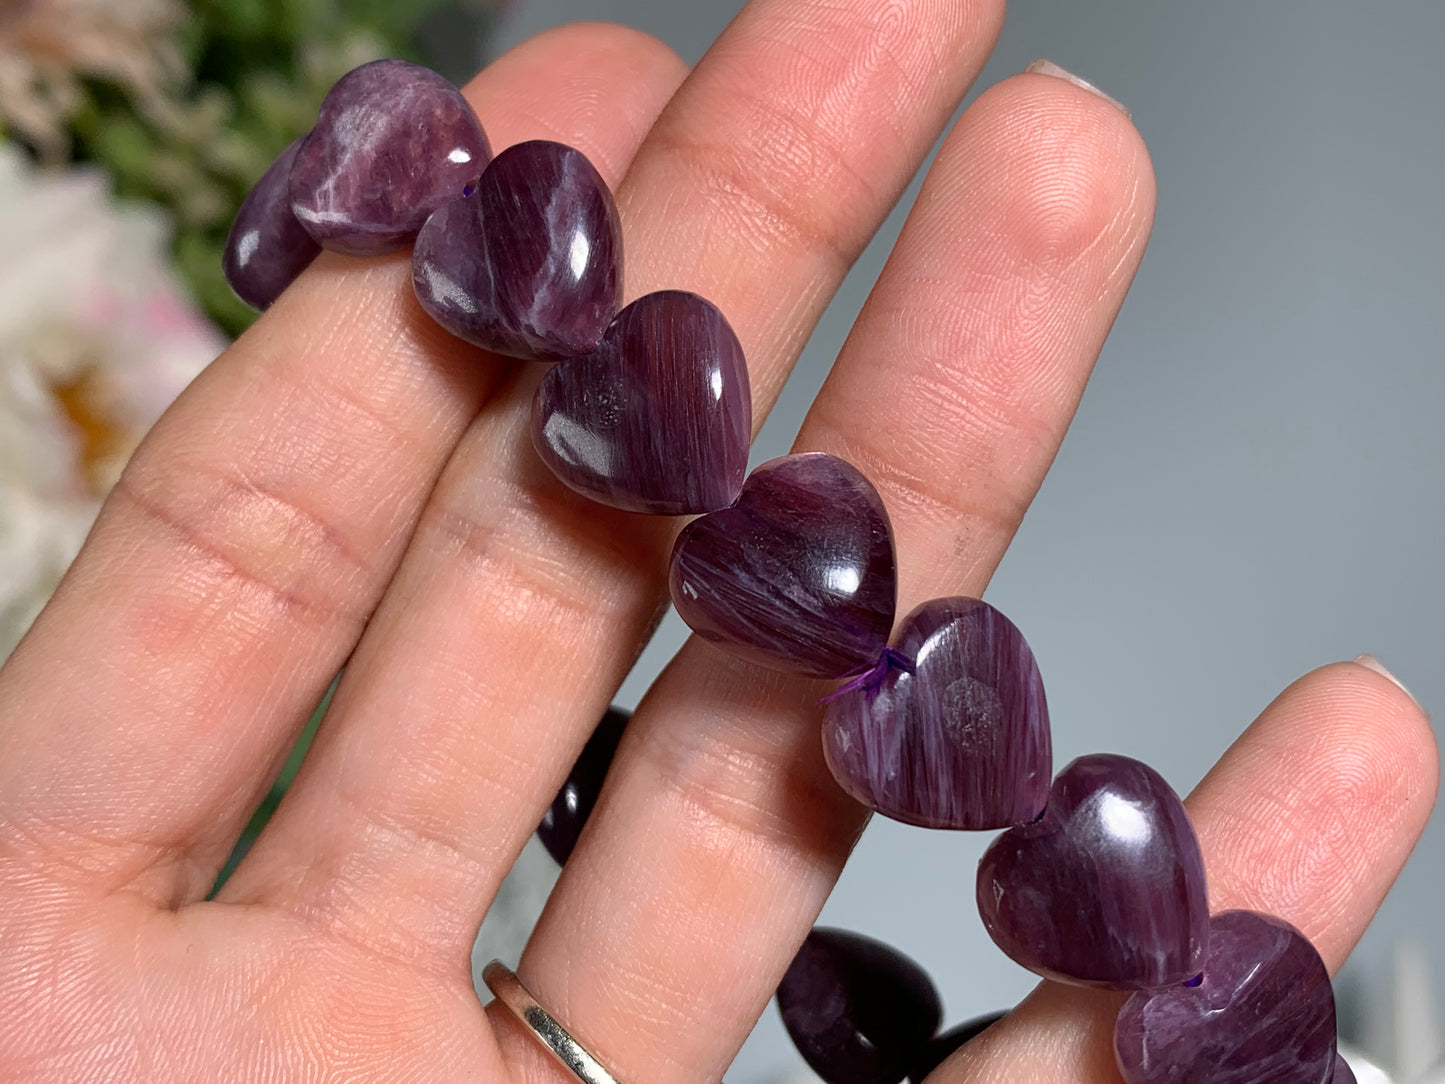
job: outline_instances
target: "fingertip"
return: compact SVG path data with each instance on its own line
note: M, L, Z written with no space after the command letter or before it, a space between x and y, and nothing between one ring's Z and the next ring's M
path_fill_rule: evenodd
M1347 663L1334 664L1342 670L1355 671L1350 676L1362 698L1375 704L1379 725L1394 744L1402 769L1427 808L1432 810L1438 796L1439 778L1439 744L1430 715L1402 682L1373 656L1364 654Z
M1131 116L1131 112L1123 103L1109 95L1095 84L1044 58L1037 58L1025 67L1024 72L1043 74L1061 79L1102 98L1120 110L1127 116Z
M1284 916L1312 939L1332 969L1342 963L1398 874L1431 814L1438 784L1437 744L1425 713L1395 682L1357 662L1339 662L1326 665L1298 679L1276 698L1222 758L1189 799L1190 812L1205 852L1211 885L1211 909L1246 907Z
M1380 777L1380 784L1399 801L1402 809L1423 809L1421 828L1434 802L1438 786L1438 752L1429 716L1396 679L1357 660L1327 664L1299 678L1271 704L1256 726L1278 712L1279 738L1312 750L1320 759L1332 761L1338 774L1344 774L1352 764L1367 765Z
M1365 653L1355 657L1352 661L1355 665L1359 665L1376 674L1385 678L1398 689L1406 694L1415 705L1423 710L1423 707L1410 691L1408 687L1392 672L1388 669L1373 654Z
M553 66L553 77L564 78L599 67L620 75L670 75L679 83L689 68L671 47L657 37L632 27L600 21L583 21L549 28L534 35L505 52L475 76L462 89L467 96L492 94L501 86L515 86L517 74L534 75L539 67Z
M992 129L983 135L1000 146L1024 150L1001 158L1011 160L1015 183L1004 186L1012 197L996 204L997 214L1019 241L1021 251L1037 263L1058 268L1097 251L1112 238L1141 250L1152 226L1156 195L1153 166L1144 141L1127 114L1108 99L1058 77L1025 72L1004 80L984 93L974 107L980 123ZM1118 258L1100 263L1108 267L1119 263Z
M642 62L672 69L679 80L690 70L685 61L666 43L659 38L635 27L598 20L583 20L542 31L531 39L542 47L552 48L583 58L595 58L609 63L628 64Z
M575 145L589 156L610 185L615 188L642 139L689 70L685 62L662 40L631 27L601 22L581 22L545 30L502 55L470 81L463 90L480 115L495 151L528 139L553 139Z

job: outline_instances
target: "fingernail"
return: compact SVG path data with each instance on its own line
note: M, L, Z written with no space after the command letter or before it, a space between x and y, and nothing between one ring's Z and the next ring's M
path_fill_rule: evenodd
M1116 99L1105 93L1096 86L1046 59L1038 58L1029 63L1024 70L1026 72L1046 75L1062 79L1090 92L1111 103L1127 116L1131 115L1129 109Z
M1355 663L1373 671L1388 679L1404 692L1417 706L1421 706L1419 702L1404 684L1372 655L1366 653L1358 656L1353 660Z

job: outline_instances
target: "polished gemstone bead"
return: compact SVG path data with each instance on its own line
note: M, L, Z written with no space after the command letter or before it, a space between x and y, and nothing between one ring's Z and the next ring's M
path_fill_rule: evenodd
M855 682L828 701L823 727L823 745L828 764L843 789L866 806L894 819L930 828L985 829L1004 827L1036 819L1044 808L1052 767L1051 741L1043 683L1032 652L1017 627L993 606L975 599L956 597L926 601L904 619L895 652L904 660L913 660L913 672L891 665L874 680Z
M953 1027L936 1036L926 1044L912 1064L908 1076L912 1084L922 1084L924 1079L961 1047L1006 1016L1006 1012L996 1012Z
M418 236L413 253L413 282L423 308L453 335L500 354L556 361L594 351L620 303L622 246L617 211L605 182L580 151L549 141L520 143L501 152L483 173L473 193L444 203L428 220Z
M321 249L292 213L289 194L289 174L302 139L298 139L287 148L268 169L244 200L233 223L223 255L223 271L228 282L241 300L260 311L268 308L280 294L311 262Z
M1336 1054L1333 1072L1328 1084L1357 1084L1356 1076L1351 1068L1342 1056Z
M1204 870L1198 844L1182 803L1164 780L1145 764L1122 756L1101 754L1076 759L1054 781L1042 819L1003 833L984 854L978 870L977 902L987 930L1003 951L1021 965L1045 977L1077 985L1146 990L1181 983L1200 973L1208 946L1209 924Z
M629 712L614 706L609 708L587 742L538 827L537 833L540 840L559 865L567 861L599 797L605 778L630 716Z
M743 484L751 432L751 403L748 376L741 346L722 313L706 299L683 291L664 291L644 296L625 308L609 326L596 352L555 365L544 375L533 400L532 439L544 463L569 487L601 503L632 511L672 515L707 512L732 504Z
M373 255L407 247L433 211L477 181L491 157L489 143L471 107L453 85L431 70L402 60L384 59L360 66L341 78L323 100L315 127L300 145L290 176L292 211L304 227L324 248L355 255Z
M777 1000L784 1026L808 1065L828 1084L895 1084L903 1078L926 1042L933 1035L941 1019L941 1002L929 977L917 963L881 942L843 930L815 928L804 942L777 989Z
M692 521L676 539L671 562L670 591L679 615L696 633L731 652L771 668L824 677L840 677L871 665L887 644L895 613L896 572L890 525L881 498L867 479L846 461L820 452L787 456L767 462L750 474L735 505Z
M1135 994L1124 1004L1115 1024L1115 1053L1126 1084L1330 1084L1331 1080L1350 1081L1354 1074L1337 1075L1335 1003L1326 966L1310 942L1290 925L1277 918L1247 911L1227 911L1215 916L1210 924L1209 952L1200 983Z

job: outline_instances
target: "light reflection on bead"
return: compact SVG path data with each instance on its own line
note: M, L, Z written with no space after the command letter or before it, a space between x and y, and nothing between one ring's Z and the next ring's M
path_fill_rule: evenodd
M638 299L619 313L592 354L560 363L545 373L533 399L531 434L539 456L562 482L590 499L625 510L670 515L708 512L731 504L741 491L751 436L751 396L741 345L720 311L703 297L681 291L660 291Z
M223 271L228 282L241 300L255 309L266 310L320 252L320 247L295 218L290 206L289 185L290 170L302 140L297 138L277 159L255 185L240 207L229 234L223 256Z
M1209 920L1204 869L1197 841L1181 801L1164 780L1148 766L1126 757L1101 753L1076 759L1054 780L1043 816L1037 822L1011 829L993 843L979 862L977 904L990 936L1014 961L1039 974L1066 983L1122 989L1151 989L1183 982L1199 973L1208 947Z
M871 484L850 464L829 454L813 453L774 458L751 472L735 505L694 520L678 535L671 560L669 586L680 616L697 634L732 653L771 668L824 677L841 677L871 664L886 645L894 617L896 577L891 531L881 498Z
M315 127L299 148L290 176L291 209L304 228L325 248L354 255L376 255L408 246L432 212L477 179L492 156L482 127L460 91L435 72L407 61L389 59L365 64L342 77L323 100Z
M879 941L843 930L815 928L803 943L778 988L777 1003L787 1032L810 1067L828 1084L896 1084L904 1077L941 1020L941 1001L927 973L911 959Z
M1115 1055L1126 1084L1329 1084L1337 1071L1335 1003L1327 969L1313 946L1292 926L1274 917L1246 911L1227 911L1215 916L1210 923L1209 953L1200 984L1134 994L1122 1007L1115 1026ZM1340 1080L1349 1081L1353 1075L1346 1067Z
M599 797L608 771L630 717L629 712L614 706L609 708L587 742L537 829L538 838L559 865L567 862Z
M560 360L592 352L618 309L622 279L620 222L608 187L581 152L554 142L532 141L512 146L497 156L474 188L441 206L421 229L413 254L413 283L422 308L453 335L498 353L525 358Z

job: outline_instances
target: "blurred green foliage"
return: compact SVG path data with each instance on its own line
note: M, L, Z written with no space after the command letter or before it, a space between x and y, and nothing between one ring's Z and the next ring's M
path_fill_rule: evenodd
M287 144L310 129L322 98L336 80L358 64L389 55L429 63L454 80L463 78L483 62L483 44L498 0L190 0L187 19L177 28L175 43L188 75L156 95L144 95L103 78L82 78L82 99L68 119L72 157L101 165L112 177L119 197L163 204L175 219L174 256L177 269L206 313L231 336L241 333L257 315L235 297L221 274L222 252L232 219L249 189ZM216 883L220 886L260 832L283 797L313 739L331 695L331 691L313 715ZM453 70L417 45L424 39L450 55Z
M205 311L229 334L239 334L256 316L231 293L221 273L221 254L232 217L250 187L288 143L309 129L322 98L337 78L358 64L387 55L424 61L416 44L420 26L441 16L472 30L479 46L493 3L487 0L190 0L190 16L179 29L176 42L193 79L158 100L138 101L115 86L95 81L86 82L86 100L71 122L76 156L100 164L112 174L120 197L155 201L168 207L175 217L174 256L178 270Z

